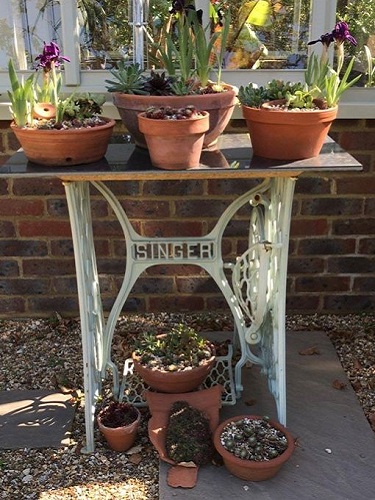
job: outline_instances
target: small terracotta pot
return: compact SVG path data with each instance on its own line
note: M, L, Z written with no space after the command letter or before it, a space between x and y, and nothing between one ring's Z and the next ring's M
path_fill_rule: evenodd
M47 167L62 166L67 167L82 164L92 163L100 160L105 156L111 135L116 121L107 118L107 123L96 127L61 130L50 130L31 128L21 128L12 123L11 128L21 145L28 160Z
M199 166L200 162L200 158L203 146L205 133L209 128L209 113L203 110L202 115L184 120L168 120L147 118L144 112L138 115L139 130L144 134L147 143L152 165L158 168L170 170L184 170L188 168L195 168Z
M132 357L134 364L134 369L140 376L151 388L163 393L186 393L194 390L203 382L210 372L215 362L215 357L214 355L209 359L205 361L202 365L187 370L172 372L149 368L141 364L138 356L134 353L132 353Z
M287 448L282 454L275 458L264 462L258 462L239 458L224 448L220 441L220 437L225 426L232 422L238 421L244 418L255 419L262 419L262 416L248 415L242 415L230 418L221 423L216 429L214 435L214 444L216 449L223 459L225 465L229 472L239 478L248 481L262 481L274 477L285 463L291 456L294 450L294 439L287 429L281 424L275 421L270 420L269 423L274 427L280 431L286 436L288 444Z
M135 441L140 423L141 415L138 409L134 408L137 411L138 415L137 419L132 423L126 426L114 428L107 427L102 424L101 419L101 412L98 413L97 421L99 429L104 436L109 446L115 451L121 452L126 451L131 448Z
M337 115L338 107L311 111L288 111L273 107L266 104L261 108L253 108L242 105L242 112L247 124L254 154L265 158L283 160L298 160L318 156L331 126Z

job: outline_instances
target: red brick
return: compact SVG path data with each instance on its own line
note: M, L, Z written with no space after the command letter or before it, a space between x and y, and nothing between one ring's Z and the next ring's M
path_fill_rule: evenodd
M321 218L315 219L292 219L291 224L291 236L295 237L298 236L309 236L328 235L328 224L327 219Z
M317 292L320 294L324 293L328 291L330 292L341 291L341 292L350 291L350 277L328 276L318 276L295 278L295 292Z
M24 220L18 223L19 233L21 237L27 237L50 236L57 236L66 237L71 236L71 233L69 221L54 220L48 219L41 220L32 220L28 221Z
M202 297L195 296L177 296L167 296L151 297L149 300L149 306L150 310L155 311L164 311L168 312L173 311L177 311L181 312L188 311L199 311L203 309L204 305L204 301Z
M29 200L17 198L12 199L6 198L8 199L0 199L0 216L17 216L21 215L30 216L38 216L43 215L44 211L44 202L41 200Z
M142 223L143 230L143 234L148 237L176 237L191 236L195 237L203 235L203 223L196 221L191 222L189 221L179 221L175 220L171 221L164 221L146 221Z
M360 172L357 176L353 176L337 179L336 183L337 185L337 191L338 195L343 194L368 194L373 195L375 192L375 177L367 175L361 175Z

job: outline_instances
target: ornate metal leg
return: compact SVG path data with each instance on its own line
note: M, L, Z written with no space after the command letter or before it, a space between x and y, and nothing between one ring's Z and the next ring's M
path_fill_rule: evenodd
M89 186L89 182L64 183L69 212L74 249L80 313L83 356L83 365L85 405L86 447L81 451L89 453L94 451L94 423L95 403L101 392L101 372L103 364L103 334L104 324L102 308L92 230Z

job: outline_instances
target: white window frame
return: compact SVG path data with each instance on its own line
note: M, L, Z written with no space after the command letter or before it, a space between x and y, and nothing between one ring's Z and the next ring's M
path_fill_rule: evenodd
M106 92L105 81L109 75L108 70L81 70L79 55L80 49L77 0L60 0L64 54L69 55L71 62L67 64L64 74L64 84L63 91L70 92L77 87L80 92ZM340 101L338 118L375 118L375 88L352 88L344 94ZM303 80L303 70L257 70L223 70L222 78L224 82L238 86L245 85L251 81L258 84L264 84L273 78L279 78L292 81ZM311 23L310 39L318 39L321 34L332 30L336 20L336 0L312 0ZM0 120L7 120L11 118L9 111L9 101L7 93L9 82L7 71L0 71ZM109 93L105 109L105 115L119 119L117 111L113 105L111 96ZM196 0L196 8L203 8L203 12L208 12L208 6L209 0ZM233 118L242 118L241 112L237 108ZM31 73L27 71L20 71L26 76Z

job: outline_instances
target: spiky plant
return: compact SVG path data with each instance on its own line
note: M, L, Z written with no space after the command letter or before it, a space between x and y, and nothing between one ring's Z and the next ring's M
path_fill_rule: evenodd
M171 76L166 76L166 72L158 72L151 69L150 75L145 81L144 85L144 89L148 94L152 95L156 95L163 96L172 94L171 87L174 80Z
M145 78L143 74L143 71L138 63L126 65L124 61L119 61L118 65L118 69L113 69L109 71L116 80L117 81L109 80L104 81L108 84L106 87L109 92L120 92L128 94L145 95L150 93L144 90Z

